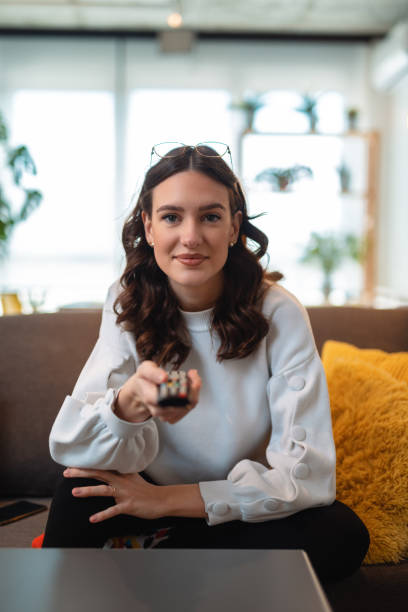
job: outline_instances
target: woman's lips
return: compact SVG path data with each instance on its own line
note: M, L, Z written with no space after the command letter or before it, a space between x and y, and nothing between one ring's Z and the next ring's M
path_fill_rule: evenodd
M187 257L180 256L175 258L182 264L192 267L195 267L199 265L206 259L208 258L204 257L196 257L198 256L191 257L185 256Z

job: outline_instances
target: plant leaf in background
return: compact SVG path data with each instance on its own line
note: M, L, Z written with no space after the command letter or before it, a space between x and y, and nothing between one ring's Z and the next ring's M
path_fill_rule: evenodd
M322 291L327 302L329 301L330 294L333 288L332 277L335 270L338 269L345 259L349 258L359 263L363 261L365 254L365 241L354 234L338 235L332 233L322 234L312 232L308 243L305 247L302 255L299 260L300 263L309 264L314 264L320 267L323 273Z
M302 97L302 102L301 106L296 108L295 110L304 114L308 117L309 122L309 126L310 132L315 132L317 124L318 119L317 108L316 109L319 95L314 96L314 97L308 94L304 94Z
M2 114L0 111L0 142L6 142L8 139L8 132L7 127L3 119Z
M25 172L35 175L37 173L35 165L33 160L26 146L23 145L10 150L9 149L8 156L8 164L12 171L14 179L15 185L20 185L21 180L24 173Z
M37 190L33 190L25 189L26 197L24 202L20 210L19 217L18 216L19 221L23 221L27 219L34 211L40 204L42 200L42 194Z
M357 236L353 234L347 234L344 239L345 243L346 252L350 258L357 262L361 264L364 260L366 255L367 248L367 244L366 240Z
M260 172L255 178L255 182L266 182L270 185L272 189L277 187L277 190L284 191L294 183L304 177L313 177L313 172L310 167L300 165L296 165L289 168L267 168Z
M256 112L266 104L262 99L262 94L250 92L246 92L242 98L235 100L231 102L229 108L238 110L243 111L246 117L246 131L252 131Z
M20 145L16 147L10 147L8 143L8 129L2 114L0 111L0 146L4 151L2 158L2 162L3 166L0 170L0 259L5 258L8 253L8 244L15 226L19 223L26 220L38 207L42 200L43 196L41 192L35 189L31 189L24 186L24 177L28 174L33 175L37 175L37 169L28 149L25 145ZM14 185L23 195L23 200L16 211L10 196L5 192L3 181L8 170L11 175L12 181Z

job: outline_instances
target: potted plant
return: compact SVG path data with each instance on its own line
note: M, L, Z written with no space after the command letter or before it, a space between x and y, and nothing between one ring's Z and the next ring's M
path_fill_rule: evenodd
M363 261L365 254L365 245L364 241L353 234L348 234L344 236L340 236L332 233L324 234L320 234L312 232L308 243L305 247L303 252L299 260L300 263L317 265L321 268L323 275L322 291L325 303L329 303L333 285L332 277L334 272L338 269L345 258L349 258L360 263Z
M308 94L304 94L301 106L296 108L295 110L302 113L306 115L309 121L309 129L310 133L314 133L318 130L316 128L318 119L317 106L318 96L314 97Z
M346 112L348 130L351 131L356 131L358 126L359 110L358 108L354 107L349 107Z
M36 167L27 147L23 144L16 147L10 146L7 125L0 111L0 263L7 258L10 239L16 226L27 219L41 203L43 197L40 191L26 187L23 182L27 174L36 175ZM8 294L3 294L7 297L8 303L17 303L19 297ZM12 195L20 198L20 203L16 206L12 200ZM5 303L6 297L1 301Z
M340 181L341 193L345 194L350 192L351 184L351 172L348 166L343 162L337 169L339 176Z
M265 181L271 186L272 190L283 191L288 191L293 183L304 177L313 177L313 173L310 167L300 165L296 165L289 168L278 168L274 167L265 169L258 174L255 178L255 181L260 182Z
M233 102L230 104L230 108L242 111L245 115L245 120L246 124L245 133L253 131L253 125L255 117L257 111L264 106L264 102L261 100L260 95L256 94L247 94L243 98Z

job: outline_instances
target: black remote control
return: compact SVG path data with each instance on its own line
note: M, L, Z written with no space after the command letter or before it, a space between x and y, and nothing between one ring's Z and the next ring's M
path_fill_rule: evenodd
M168 373L168 377L167 381L160 384L158 390L158 405L163 407L170 406L186 406L189 402L189 396L190 386L188 377L186 372L182 370L173 370Z

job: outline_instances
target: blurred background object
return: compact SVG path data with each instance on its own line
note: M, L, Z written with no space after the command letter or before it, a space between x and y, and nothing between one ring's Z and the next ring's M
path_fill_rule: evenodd
M270 237L264 264L285 274L282 283L308 305L325 303L320 267L303 265L300 261L312 235L354 236L367 247L361 262L346 256L332 272L330 298L333 304L360 303L383 306L408 305L408 250L405 237L408 220L406 169L408 161L408 6L405 0L364 0L346 5L325 0L291 2L280 0L173 1L49 0L45 3L0 0L0 107L8 125L8 146L17 151L22 142L38 170L38 178L25 173L24 188L38 190L43 199L33 197L27 211L37 209L22 223L15 223L7 243L9 256L0 260L0 291L17 294L23 313L103 303L107 288L120 274L124 263L120 231L148 168L152 144L165 141L218 141L230 144L234 170L242 182L251 215L265 213L253 221ZM15 192L8 200L17 213L23 208ZM270 189L257 178L268 169ZM302 179L294 169L308 168Z

